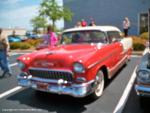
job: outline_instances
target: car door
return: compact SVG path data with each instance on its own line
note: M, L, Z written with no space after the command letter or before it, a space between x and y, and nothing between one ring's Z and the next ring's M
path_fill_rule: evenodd
M122 49L123 47L121 43L120 42L121 38L119 32L117 31L108 31L107 33L109 42L111 47L112 49L113 47L113 62L112 71L113 71L118 67L117 64L118 66L122 58Z

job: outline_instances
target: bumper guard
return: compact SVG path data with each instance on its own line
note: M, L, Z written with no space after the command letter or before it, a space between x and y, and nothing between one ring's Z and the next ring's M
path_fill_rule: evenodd
M22 76L18 75L17 77L18 81L18 85L26 87L31 87L31 88L45 92L55 93L57 94L61 94L70 95L74 97L84 97L91 93L92 93L93 90L92 83L94 83L94 80L92 80L88 82L80 84L72 84L68 86L63 84L67 84L67 81L61 80L63 79L55 80L47 79L32 77L31 75L27 76ZM39 88L38 86L39 83L43 86Z

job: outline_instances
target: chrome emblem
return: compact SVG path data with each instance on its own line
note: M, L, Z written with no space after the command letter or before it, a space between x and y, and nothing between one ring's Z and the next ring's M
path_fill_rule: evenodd
M54 63L48 62L42 62L41 65L43 67L47 67L54 66Z
M53 62L43 61L38 61L33 64L36 66L49 67L51 67L55 65Z

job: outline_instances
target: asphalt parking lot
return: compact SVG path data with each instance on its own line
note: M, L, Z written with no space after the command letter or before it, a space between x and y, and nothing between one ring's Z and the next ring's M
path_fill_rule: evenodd
M123 67L110 82L108 86L105 89L102 97L94 101L90 100L88 97L80 99L64 95L57 95L46 93L39 94L34 91L33 89L27 88L18 87L17 84L16 75L19 74L20 70L18 68L16 62L16 58L21 54L12 54L12 56L10 56L10 64L13 72L13 76L0 79L0 113L9 113L7 112L16 113L31 113L35 112L40 113L115 113L113 112L119 113L121 108L122 109L124 113L143 113L141 112L134 112L134 110L137 111L137 109L142 111L138 104L136 104L132 109L130 105L134 105L136 103L134 102L138 103L138 98L134 92L134 90L131 91L129 98L125 107L124 109L124 106L118 107L119 103L120 100L123 94L124 93L128 83L129 82L135 68L140 59L140 56L132 56L131 60L128 64L128 65Z

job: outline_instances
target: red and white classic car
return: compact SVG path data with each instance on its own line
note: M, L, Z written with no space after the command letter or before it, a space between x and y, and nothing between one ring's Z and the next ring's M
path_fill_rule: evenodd
M90 94L92 98L97 98L101 96L103 92L105 84L118 70L122 66L127 63L130 58L132 50L132 38L124 38L119 34L121 33L119 29L115 27L111 26L94 26L92 27L84 27L67 29L62 33L62 37L59 45L55 47L50 47L28 54L23 55L18 58L18 64L21 69L21 73L17 77L19 85L32 88L40 91L53 93L70 95L74 97L84 97Z

